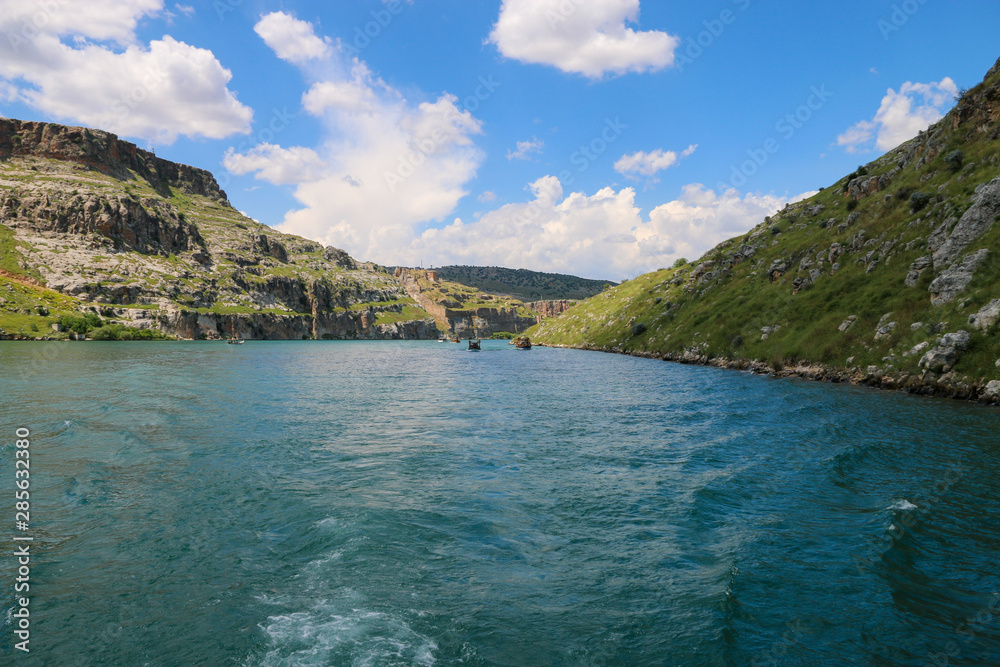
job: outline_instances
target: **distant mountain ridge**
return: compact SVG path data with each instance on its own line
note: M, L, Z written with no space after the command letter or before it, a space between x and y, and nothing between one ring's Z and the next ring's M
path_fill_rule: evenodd
M456 265L458 266L446 266L435 269L443 280L459 283L488 293L514 296L525 301L580 300L591 297L614 285L611 281L587 279L569 275L538 272L521 269Z

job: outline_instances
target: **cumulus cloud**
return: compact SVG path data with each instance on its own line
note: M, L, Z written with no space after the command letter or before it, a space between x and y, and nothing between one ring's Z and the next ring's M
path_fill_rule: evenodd
M608 73L617 73L654 71L674 65L674 53L680 42L678 38L661 31L636 31L628 25L639 20L640 0L504 0L489 39L504 56L528 63L551 65L565 72L581 74L591 78L599 78Z
M880 107L873 120L861 120L838 137L837 143L849 153L871 150L873 146L880 151L887 151L914 137L932 124L940 120L958 92L958 88L952 79L946 77L941 82L921 83L905 82L898 92L890 88L881 103Z
M473 138L482 132L481 122L459 106L458 97L446 93L432 100L410 101L403 94L374 75L362 61L345 53L340 45L334 45L321 59L294 56L310 86L302 99L304 110L322 120L325 138L315 148L267 146L243 152L231 151L226 154L226 166L236 173L255 173L256 177L276 184L296 184L295 196L302 206L288 213L278 226L281 230L347 249L355 256L386 261L391 255L387 248L398 248L414 239L418 225L443 220L468 193L464 186L473 178L484 157ZM273 14L262 18L257 30L280 58L289 55L287 41L275 38ZM302 39L330 45L316 36L311 25L297 22L293 31ZM302 171L295 170L295 159L303 160ZM314 42L308 53L320 54ZM277 25L293 25L284 17Z
M618 279L668 266L681 256L694 259L722 241L747 231L787 204L787 200L773 195L750 194L743 196L734 190L719 194L699 184L687 185L678 199L658 207L645 217L636 205L634 188L605 188L592 195L576 192L566 194L559 179L548 175L531 184L532 199L526 202L506 205L470 223L459 219L441 229L430 229L396 252L407 261L422 257L440 265L456 263L505 266L582 275L595 278Z
M313 149L301 147L284 148L266 143L257 146L244 154L237 154L232 148L228 150L223 160L224 167L232 173L240 175L256 171L255 177L277 185L297 184L316 180L321 177L325 169L325 163Z
M315 116L322 116L326 110L331 108L357 112L374 110L375 98L373 90L362 82L358 81L324 81L314 85L303 97L303 107L311 114Z
M689 156L695 152L697 145L692 145L679 154L675 152L658 149L648 153L642 151L624 156L617 161L614 166L615 170L622 175L631 176L639 175L649 177L678 164L681 159Z
M320 39L315 33L312 24L297 19L292 15L278 11L263 16L255 26L254 30L276 54L280 58L294 64L302 64L312 60L329 58L332 54L332 48L328 39Z
M0 40L0 81L16 88L18 99L50 116L164 144L173 143L179 135L219 138L249 131L253 111L240 103L228 87L232 76L208 50L191 46L167 36L144 45L136 41L134 30L139 20L162 11L162 0L139 0L53 3L51 10L11 0L0 0L0 32L5 32L9 38ZM70 37L72 45L61 41Z
M544 147L544 142L534 138L530 140L517 142L515 151L508 151L507 156L507 160L525 160L530 159L530 154L535 153L540 153Z

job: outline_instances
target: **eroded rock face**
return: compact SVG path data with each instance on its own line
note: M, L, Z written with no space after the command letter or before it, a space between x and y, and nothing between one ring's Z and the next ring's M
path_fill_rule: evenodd
M970 244L988 231L993 225L1000 212L1000 177L978 187L973 204L958 222L945 242L934 254L933 258L935 269L939 271L952 264Z
M936 306L945 304L951 301L965 290L971 282L978 267L985 261L989 254L988 250L982 249L969 255L942 272L931 284L929 289L931 293L931 303Z
M43 234L98 235L110 240L118 250L135 250L139 252L167 254L204 249L205 243L196 227L186 221L175 207L164 201L117 196L108 198L93 194L73 195L40 192L36 193L0 193L0 222L12 228L21 228Z
M208 171L167 161L139 148L135 144L121 140L114 134L97 130L40 122L0 119L0 159L12 157L43 157L81 164L125 181L133 178L131 172L149 182L154 188L165 194L172 189L203 196L228 206L229 202L213 175Z
M343 250L330 246L323 251L323 255L324 259L340 267L350 270L356 269L357 265L355 261L348 253Z
M543 301L533 302L525 304L528 308L537 313L543 318L548 318L555 317L565 312L575 305L576 301L562 300L555 300L553 301Z

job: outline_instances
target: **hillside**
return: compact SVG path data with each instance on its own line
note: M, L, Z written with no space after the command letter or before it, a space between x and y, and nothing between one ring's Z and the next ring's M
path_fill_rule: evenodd
M0 119L0 336L8 338L64 338L74 335L60 318L90 316L94 326L109 324L184 338L220 338L235 332L249 338L435 338L438 334L433 318L412 300L397 280L383 268L356 262L343 251L275 231L236 212L209 172L165 161L107 132L51 124Z
M967 92L947 116L928 130L807 200L790 206L742 236L720 244L694 264L647 274L586 301L556 319L548 320L531 332L537 342L653 356L660 358L896 388L917 392L996 401L1000 390L1000 206L1000 60L982 84Z
M609 281L585 279L574 276L530 271L522 269L515 270L499 267L446 266L436 269L441 279L465 285L490 294L512 296L527 302L561 300L582 300L598 294L613 284Z

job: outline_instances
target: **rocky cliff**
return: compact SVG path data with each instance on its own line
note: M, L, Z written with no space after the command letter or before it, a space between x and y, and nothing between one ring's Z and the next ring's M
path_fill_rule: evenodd
M468 338L475 337L488 337L501 332L522 332L537 323L538 315L530 310L523 302L513 298L480 292L476 289L462 284L441 280L438 272L415 269L397 268L394 274L412 299L433 316L439 328L451 335Z
M217 338L238 333L250 338L435 338L439 333L432 317L418 306L387 271L372 265L360 265L343 251L297 237L281 234L236 212L210 172L165 161L107 132L49 124L0 119L0 283L7 296L0 296L0 324L11 334L49 333L59 316L79 312L100 312L107 319L138 328L151 328L183 338ZM71 300L53 300L49 291L28 295L22 290L42 286Z
M1000 61L980 85L965 93L945 118L916 137L803 202L789 206L744 235L723 243L692 264L645 275L586 301L532 331L534 339L544 344L592 348L676 360L858 383L917 392L994 401L1000 399L1000 141Z

